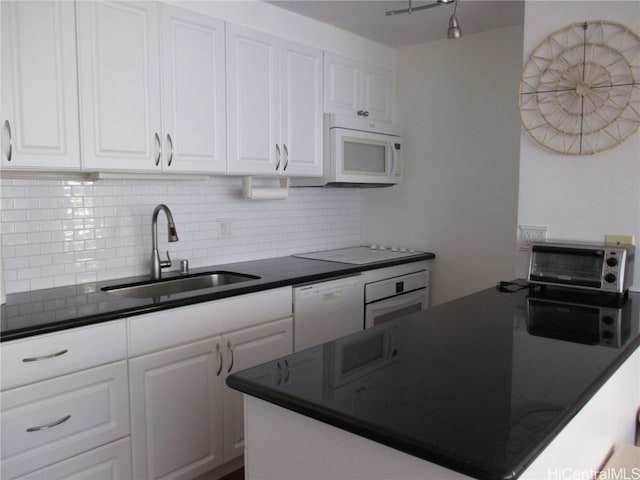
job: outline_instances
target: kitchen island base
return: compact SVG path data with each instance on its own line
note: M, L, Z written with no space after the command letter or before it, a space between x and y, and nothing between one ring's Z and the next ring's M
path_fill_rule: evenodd
M435 479L442 480L471 478L465 475L341 429L245 394L245 460L247 480L270 479L312 480L341 479ZM634 443L637 413L640 402L640 352L636 350L578 412L544 450L534 455L535 459L517 478L538 480L545 479L583 478L589 472L598 472L617 444Z

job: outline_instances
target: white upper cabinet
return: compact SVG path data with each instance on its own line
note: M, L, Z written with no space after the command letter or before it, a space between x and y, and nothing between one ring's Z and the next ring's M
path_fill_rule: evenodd
M191 172L222 173L226 171L225 65L225 45L224 22L216 19L162 4L162 43L161 56L163 93L162 98L162 115L164 135L164 170L170 172Z
M273 36L234 25L227 25L227 83L229 143L228 148L228 172L232 174L293 175L322 175L322 51L293 43L282 41Z
M320 50L294 43L282 41L281 53L281 92L281 140L284 157L282 172L290 176L321 176L323 165L323 114L323 56Z
M161 170L161 137L158 5L152 2L127 2L85 1L77 3L78 23L78 49L83 155L83 168L90 170L134 170L138 171Z
M80 163L78 129L78 111L75 30L75 15L73 2L31 2L1 1L2 17L1 59L2 65L2 164L4 168L33 168L49 170L62 169L79 169Z
M153 2L128 2L93 1L78 3L78 39L83 161L84 170L148 171L224 173L226 166L225 151L226 137L224 117L225 78L224 73L224 23L212 18Z
M234 25L227 25L227 79L229 144L228 145L229 159L228 172L241 174L256 173L273 174L278 172L281 162L279 112L278 67L279 59L277 38Z
M325 79L324 108L325 113L334 113L353 116L366 117L376 120L391 123L393 119L393 72L387 69L371 66L342 56L325 53L324 74Z

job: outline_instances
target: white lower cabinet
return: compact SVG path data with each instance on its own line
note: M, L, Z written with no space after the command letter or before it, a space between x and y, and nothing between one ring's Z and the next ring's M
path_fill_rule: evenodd
M293 350L293 321L291 317L281 320L223 335L224 343L231 357L231 362L225 371L224 379L232 373L291 354ZM240 392L230 389L225 385L223 389L224 435L224 459L227 461L244 454L244 419L243 396Z
M130 360L130 368L133 452L133 466L134 478L156 479L161 478L192 478L222 464L222 408L221 399L222 379L220 375L221 361L221 336L204 340L146 355Z
M37 476L34 470L42 469L61 461L129 435L129 402L126 360L0 392L2 455L1 477L5 480L20 478L28 473ZM129 460L119 455L120 471L124 478L131 474L126 469ZM72 471L59 466L55 467L59 473L57 478L67 478ZM73 478L97 478L80 475Z
M0 385L0 477L4 480L94 479L98 480L192 479L244 454L243 395L226 387L225 380L231 373L293 353L292 291L290 286L136 316L128 319L2 343L0 347L1 368Z
M16 478L16 480L58 480L71 479L114 480L131 480L131 452L130 441L127 437L58 463L46 468Z
M224 385L226 377L236 371L292 353L293 347L293 321L291 317L291 288L262 292L130 318L130 355L129 366L131 398L133 477L137 479L192 479L229 461L244 453L244 437L242 396ZM144 342L143 336L149 336L149 325L153 325L153 339ZM175 345L176 338L180 338L183 344ZM170 333L178 326L181 332ZM243 328L233 329L233 324Z

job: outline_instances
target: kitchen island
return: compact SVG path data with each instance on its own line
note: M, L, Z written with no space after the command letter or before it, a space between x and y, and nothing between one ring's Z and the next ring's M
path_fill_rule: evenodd
M246 478L312 479L363 478L471 478L492 479L517 478L587 478L600 467L617 444L634 442L640 391L639 313L640 295L632 292L622 306L608 298L526 289L511 293L492 288L230 376L227 384L245 393L246 427Z

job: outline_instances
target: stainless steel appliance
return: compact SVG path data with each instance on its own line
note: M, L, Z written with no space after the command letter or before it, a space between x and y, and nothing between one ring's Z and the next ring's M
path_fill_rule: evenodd
M402 182L402 143L401 130L393 125L370 120L337 115L324 115L324 176L314 178L291 178L291 186L369 187L394 185Z
M528 281L536 284L567 287L619 294L623 294L627 292L633 281L634 258L635 250L634 246L620 245L604 245L561 243L537 243L532 245L531 250Z
M361 275L357 275L324 282L298 286L294 288L294 351L298 351L345 336L363 329L363 281Z
M429 271L423 270L412 273L365 284L365 329L372 327L384 322L402 317L411 313L426 309L429 305Z

